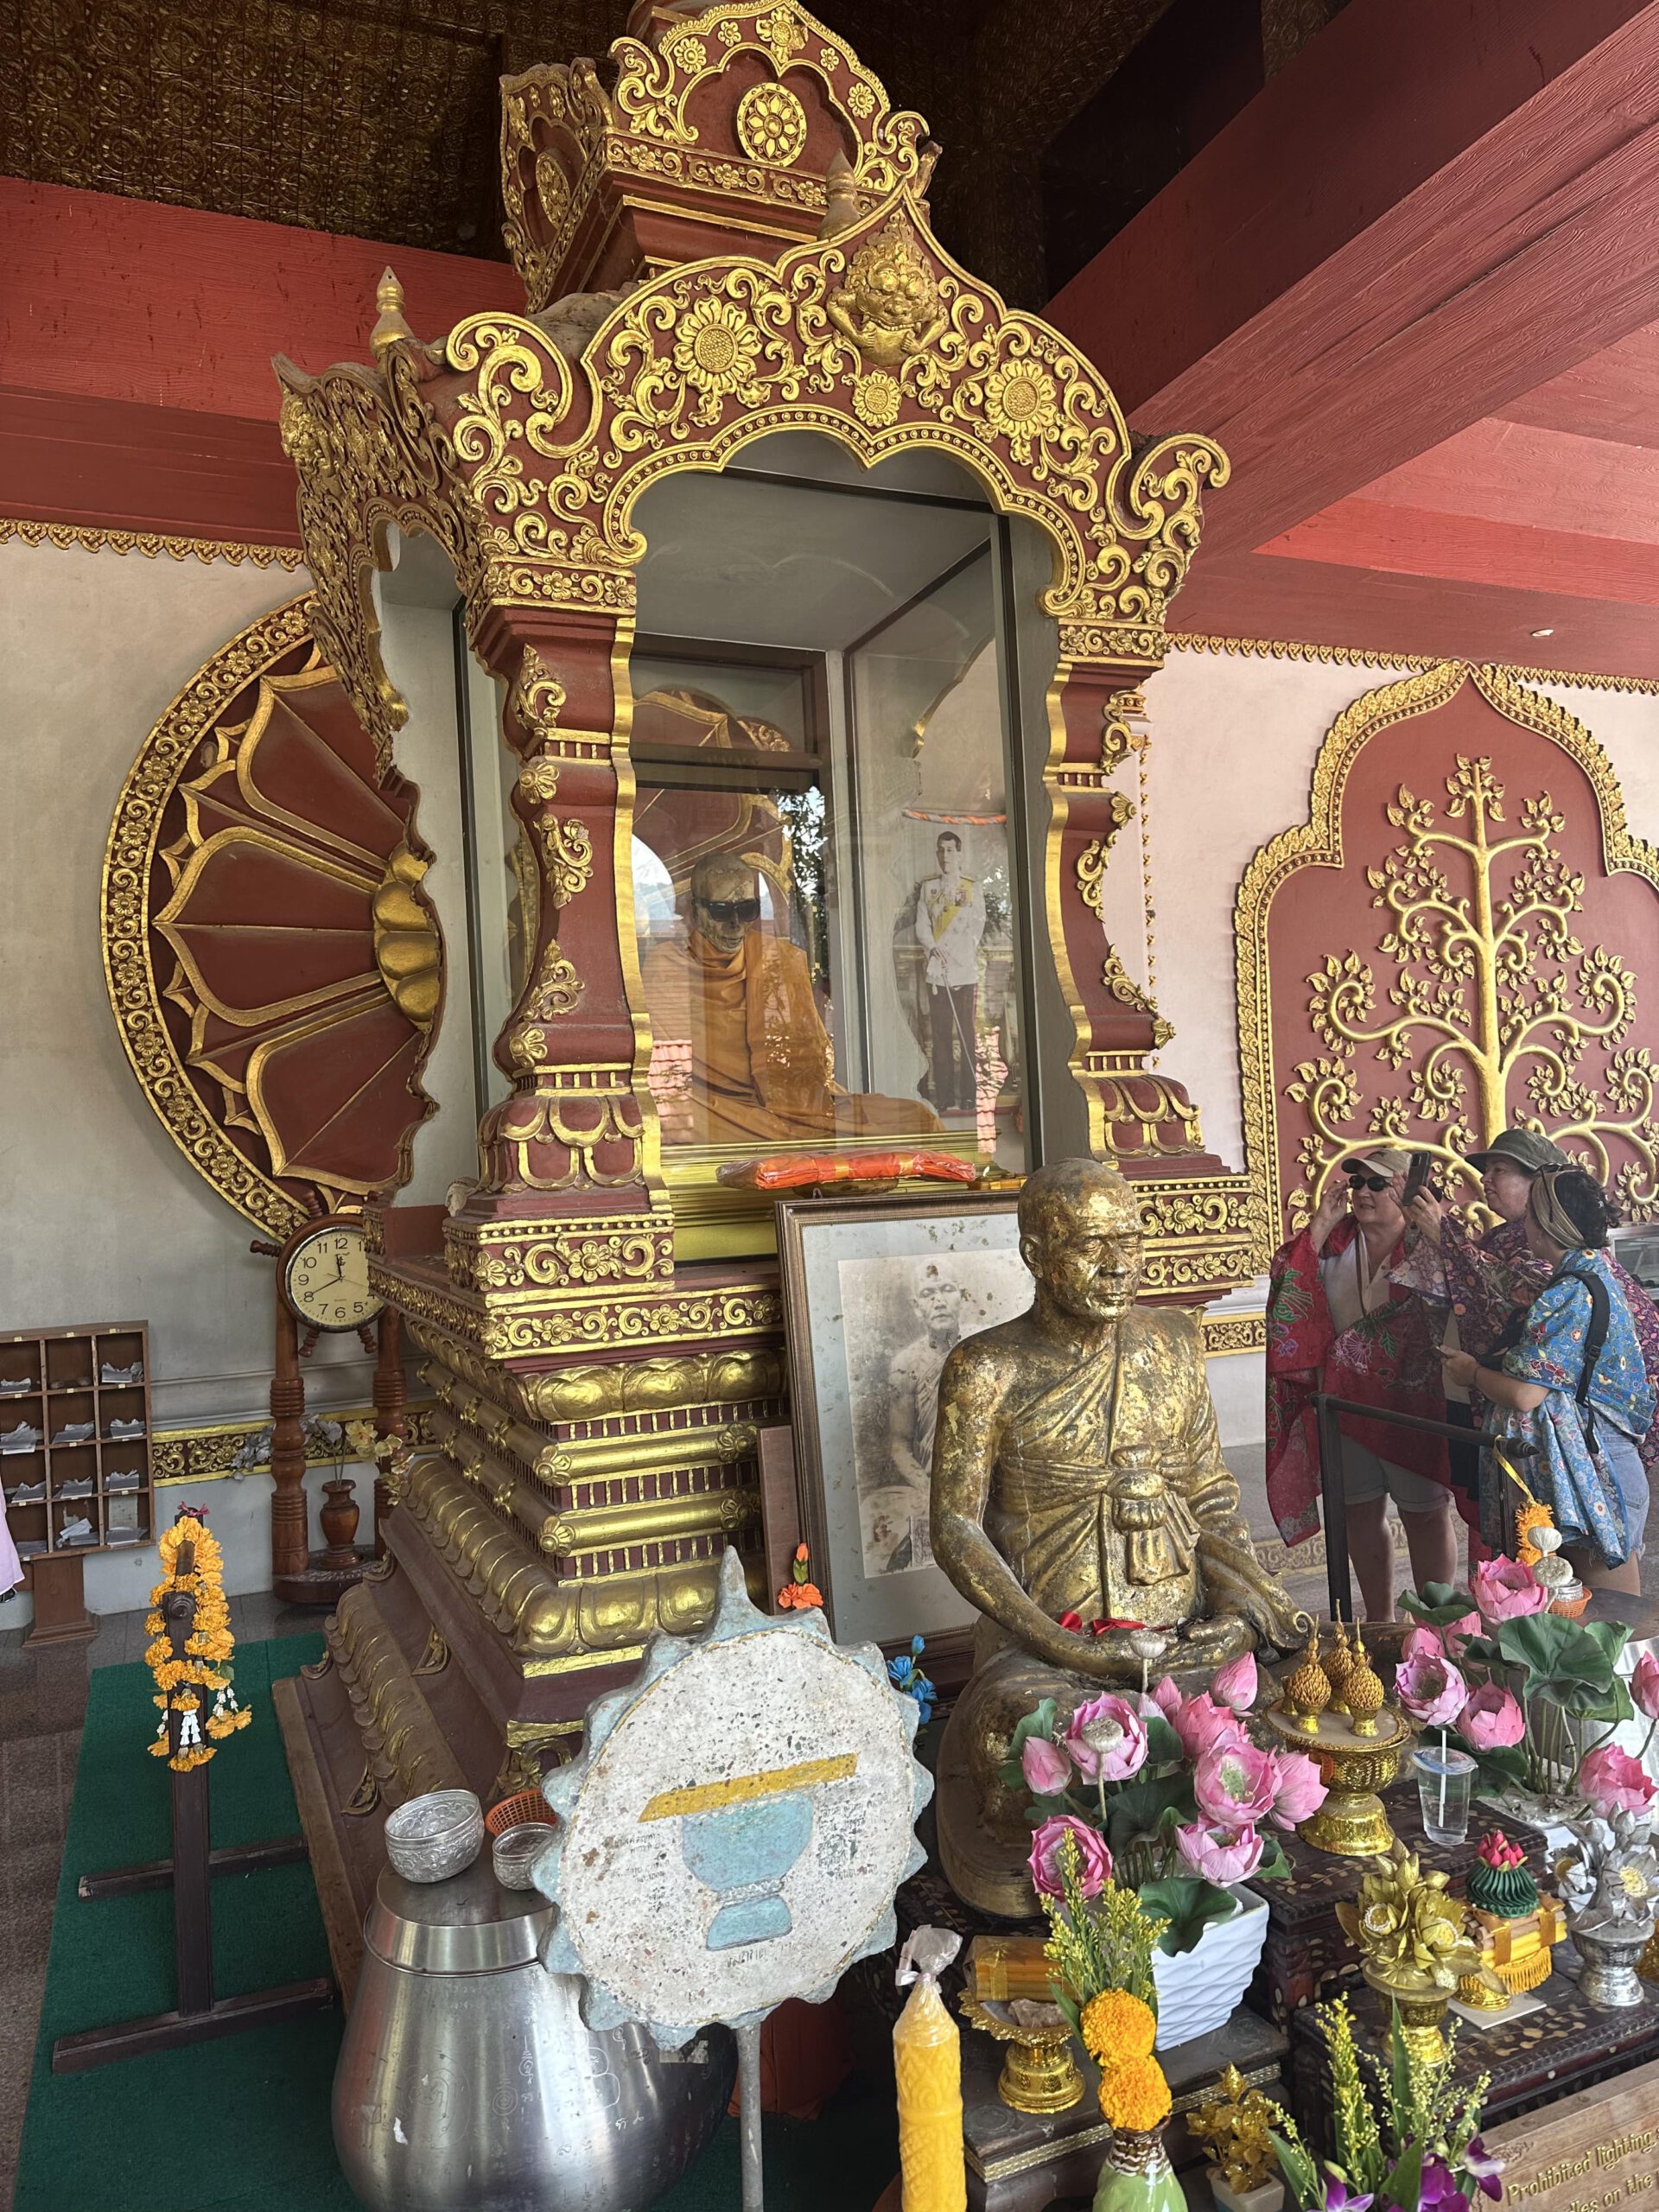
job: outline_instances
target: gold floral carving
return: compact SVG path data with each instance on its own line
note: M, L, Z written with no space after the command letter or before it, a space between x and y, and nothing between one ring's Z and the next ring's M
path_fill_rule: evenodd
M1467 1176L1461 1154L1524 1116L1614 1182L1624 1209L1640 1218L1659 1214L1659 1072L1646 1046L1624 1043L1636 1014L1636 979L1618 951L1584 944L1574 930L1586 883L1551 842L1566 822L1546 791L1522 797L1510 835L1505 793L1487 758L1455 758L1437 800L1402 789L1386 812L1401 841L1368 874L1375 906L1388 918L1375 952L1389 967L1382 1003L1372 960L1353 948L1327 956L1308 980L1310 1020L1329 1055L1299 1064L1285 1094L1306 1111L1312 1127L1299 1152L1303 1180L1287 1200L1292 1222L1306 1219L1334 1164L1365 1135L1437 1151L1456 1174ZM1601 747L1574 717L1497 667L1441 662L1363 696L1332 724L1315 766L1309 821L1277 836L1249 864L1236 902L1237 984L1247 1157L1262 1200L1256 1263L1264 1266L1281 1212L1267 931L1272 897L1294 871L1343 864L1342 806L1348 778L1363 746L1385 728L1444 703L1471 682L1499 714L1550 741L1584 772L1596 796L1607 869L1636 873L1659 889L1659 852L1630 835L1618 781ZM1407 1096L1375 1102L1362 1130L1355 1054L1363 1046L1393 1070L1411 1069ZM1579 1071L1590 1041L1614 1046L1599 1095ZM1629 1156L1614 1170L1610 1140L1627 1146Z
M1125 794L1114 792L1110 796L1111 824L1104 836L1090 840L1077 857L1076 875L1081 902L1097 917L1103 915L1103 886L1109 854L1119 833L1135 816L1135 807Z
M442 948L434 912L414 895L429 865L401 841L388 861L385 878L371 900L375 964L388 991L404 1015L423 1031L431 1031L442 997Z
M304 565L305 554L297 548L105 529L95 526L70 524L0 515L0 543L16 539L31 546L46 544L62 550L107 550L118 554L136 553L150 559L167 557L180 562L194 559L204 563L221 560L232 564L296 569Z
M773 83L755 85L741 97L736 111L735 127L740 144L753 160L786 168L799 157L807 140L807 121L800 102L786 86Z

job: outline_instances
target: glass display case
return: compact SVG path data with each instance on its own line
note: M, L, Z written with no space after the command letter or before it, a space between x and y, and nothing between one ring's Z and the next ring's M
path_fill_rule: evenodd
M1011 832L1001 525L962 474L936 461L855 475L813 440L767 440L720 477L678 476L641 499L640 624L632 656L633 905L644 999L654 1039L650 1076L677 1219L734 1220L733 1195L715 1184L722 1163L781 1153L924 1143L1020 1169L1027 1161L1016 838ZM814 460L839 474L809 476Z

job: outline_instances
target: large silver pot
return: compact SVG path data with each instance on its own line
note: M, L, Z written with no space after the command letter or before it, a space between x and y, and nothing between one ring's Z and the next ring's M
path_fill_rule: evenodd
M729 2101L735 2068L735 2043L727 2030L713 2028L681 2054L661 2055L647 2033L633 2027L593 2035L581 2023L576 1979L548 1974L537 1956L553 1909L535 1894L505 1890L484 1861L442 1885L414 1885L386 1869L365 1925L365 1954L334 2078L332 2116L337 2153L352 2189L372 2212L641 2212L675 2183L707 2145Z

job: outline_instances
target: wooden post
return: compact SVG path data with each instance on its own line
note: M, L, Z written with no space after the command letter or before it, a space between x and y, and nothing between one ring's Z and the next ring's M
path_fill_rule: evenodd
M153 1863L82 1878L79 1891L83 1898L136 1893L170 1884L174 1891L176 2005L167 2012L92 2029L58 2039L52 2050L54 2073L77 2072L119 2059L217 2037L245 2027L270 2024L328 2006L334 1996L331 1985L321 1978L219 2001L214 1997L211 1883L214 1873L250 1871L254 1866L288 1863L304 1855L302 1838L285 1838L272 1844L211 1852L209 1762L182 1773L170 1769L173 1856L168 1864ZM173 1655L182 1659L197 1611L194 1595L175 1589L164 1598L162 1609ZM167 1716L169 1757L178 1752L183 1716L169 1709ZM180 1546L176 1571L182 1576L194 1571L194 1544L188 1541ZM196 1719L205 1733L207 1710L205 1697Z
M272 1424L270 1469L274 1487L271 1505L271 1554L273 1579L305 1574L309 1563L308 1515L303 1484L306 1465L304 1428L305 1388L300 1369L297 1325L279 1286L276 1299L276 1362L270 1400Z
M391 1306L383 1306L377 1320L378 1353L372 1395L377 1436L406 1441L408 1425L405 1411L407 1384L403 1364L400 1313ZM385 1524L391 1509L391 1499L384 1471L378 1466L374 1486L375 1516L374 1550L377 1559L385 1555Z

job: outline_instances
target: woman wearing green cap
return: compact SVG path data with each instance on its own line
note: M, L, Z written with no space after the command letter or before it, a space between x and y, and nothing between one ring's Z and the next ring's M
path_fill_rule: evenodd
M1466 1350L1480 1363L1497 1362L1498 1348L1518 1308L1529 1306L1549 1278L1551 1263L1535 1255L1529 1244L1526 1221L1530 1190L1541 1172L1573 1164L1549 1139L1533 1130L1516 1127L1503 1130L1484 1150L1466 1156L1481 1176L1485 1203L1500 1218L1483 1233L1474 1234L1462 1214L1425 1191L1406 1209L1410 1223L1438 1251L1454 1315L1457 1348ZM1605 1250L1605 1268L1621 1293L1636 1333L1648 1382L1659 1391L1659 1311L1641 1285ZM1483 1427L1486 1406L1478 1389L1465 1395L1448 1370L1447 1415L1455 1421L1466 1416L1475 1432ZM1453 1446L1451 1455L1453 1485L1471 1497L1478 1496L1482 1455L1477 1449ZM1650 1481L1659 1480L1659 1421L1657 1415L1637 1446ZM1500 1532L1509 1500L1497 1500L1485 1517Z
M1656 1403L1630 1313L1605 1250L1608 1230L1618 1217L1600 1185L1582 1169L1565 1164L1536 1170L1529 1190L1523 1230L1531 1255L1551 1269L1548 1281L1510 1331L1510 1345L1482 1362L1465 1351L1443 1354L1449 1379L1478 1390L1490 1403L1487 1433L1529 1440L1539 1454L1528 1469L1529 1484L1549 1507L1582 1581L1631 1594L1641 1592L1639 1565L1649 1502L1649 1482L1637 1446L1654 1421ZM1508 1549L1493 1515L1483 1531L1498 1548ZM1497 1504L1495 1486L1487 1484L1483 1503Z

